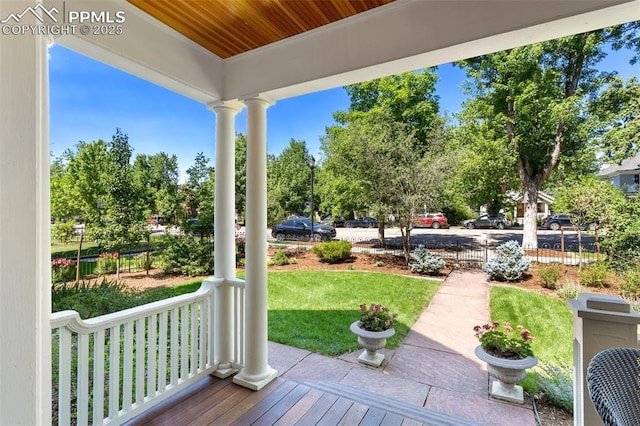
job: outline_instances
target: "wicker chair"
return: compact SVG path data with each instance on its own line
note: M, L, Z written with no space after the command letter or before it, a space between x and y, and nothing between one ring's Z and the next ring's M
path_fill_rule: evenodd
M603 350L594 356L588 366L586 379L590 397L596 410L606 425L625 426L640 425L640 349L620 347Z

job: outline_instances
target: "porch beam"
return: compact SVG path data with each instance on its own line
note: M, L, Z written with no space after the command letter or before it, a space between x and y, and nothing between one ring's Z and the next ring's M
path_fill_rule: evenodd
M265 97L255 97L243 101L248 108L247 123L246 220L246 288L245 292L246 320L245 334L246 362L239 374L233 377L234 383L258 391L277 376L277 371L268 365L267 345L268 341L267 284L267 258L266 253L267 245L266 174L266 109L274 103Z
M2 35L0 54L0 282L1 296L0 325L0 425L30 425L51 424L51 316L49 158L49 111L47 45L50 41L41 36L23 35ZM30 1L0 2L0 16L5 17L14 12L19 12L34 4ZM37 24L32 16L25 16L22 24Z
M214 278L223 281L222 285L217 285L214 310L215 342L214 361L220 364L213 375L220 378L225 378L237 371L232 365L234 336L233 335L233 289L224 281L236 278L235 268L236 264L235 247L235 133L234 120L236 115L245 106L239 102L227 101L208 104L209 109L216 113L216 144L215 168L216 174L215 189L214 258Z

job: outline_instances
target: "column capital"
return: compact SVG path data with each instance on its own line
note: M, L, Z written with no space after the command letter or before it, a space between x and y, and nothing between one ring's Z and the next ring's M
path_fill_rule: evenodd
M241 102L248 106L248 105L253 103L265 105L267 107L274 105L276 102L276 100L269 96L262 94L256 94L240 99Z
M208 109L215 112L221 109L226 109L231 110L236 113L240 112L244 108L244 104L242 102L235 100L229 100L225 101L221 100L219 101L215 101L207 103L206 105Z

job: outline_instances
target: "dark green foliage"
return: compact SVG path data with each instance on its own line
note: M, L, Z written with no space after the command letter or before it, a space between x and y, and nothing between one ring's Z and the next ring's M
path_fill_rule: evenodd
M90 318L126 309L141 304L139 298L139 293L133 289L129 288L122 282L115 280L109 281L105 278L100 283L96 282L93 283L82 281L66 286L56 286L52 287L52 312L56 312L66 310L74 310L78 312L83 319Z
M320 258L321 262L331 263L332 264L345 262L350 259L352 244L347 241L329 241L317 245L313 247L312 251Z
M623 297L628 298L636 298L640 297L640 270L636 269L631 269L626 272L623 275L622 281L620 285L620 289Z
M580 272L580 284L591 287L599 287L601 288L609 286L610 271L606 264L599 262L592 264L588 265L582 268Z
M186 236L180 236L168 235L165 239L166 246L164 251L161 256L160 264L164 272L181 274L193 276L213 273L214 261L213 245L207 241Z
M280 249L275 254L272 259L271 258L270 264L278 266L281 266L289 264L289 260L284 250Z
M57 242L64 243L68 242L74 234L74 227L73 229L74 221L68 221L64 222L62 221L57 221L52 227L52 239Z
M561 277L562 277L563 269L562 265L558 263L552 263L548 265L540 265L538 272L539 279L541 280L543 286L550 289L557 289L557 284Z

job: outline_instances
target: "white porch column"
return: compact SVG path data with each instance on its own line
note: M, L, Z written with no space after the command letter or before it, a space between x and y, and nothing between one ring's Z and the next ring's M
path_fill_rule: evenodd
M246 288L245 292L246 308L245 345L246 362L242 370L233 379L234 383L258 391L276 377L278 372L268 365L267 345L268 341L267 316L267 260L266 251L267 247L266 194L266 109L273 103L263 98L253 98L244 101L248 108L247 129L246 233Z
M51 424L51 336L50 267L49 120L47 41L43 36L0 34L0 305L0 425L38 425ZM0 1L0 17L5 18L11 13L19 13L35 4L31 1ZM36 24L36 20L25 15L20 24Z
M238 371L232 366L233 354L233 308L232 289L226 284L226 280L235 278L236 258L235 253L235 131L234 120L236 115L244 106L239 102L215 102L207 106L216 113L215 207L214 252L215 259L214 280L216 284L216 292L214 312L214 322L215 326L214 361L220 363L217 369L213 374L217 377L224 378Z

